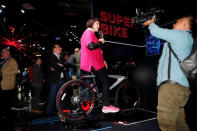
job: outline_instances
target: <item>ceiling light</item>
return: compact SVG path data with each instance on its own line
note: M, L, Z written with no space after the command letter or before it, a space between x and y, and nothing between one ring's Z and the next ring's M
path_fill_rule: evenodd
M25 12L25 10L24 9L19 10L22 11L20 12L24 14Z
M5 5L1 5L2 8L6 8L6 6Z

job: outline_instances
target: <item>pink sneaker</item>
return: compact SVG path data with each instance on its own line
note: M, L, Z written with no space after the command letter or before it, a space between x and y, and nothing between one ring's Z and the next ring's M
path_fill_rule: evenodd
M114 113L119 112L119 108L115 107L111 105L110 106L106 107L108 106L103 106L102 111L104 113Z

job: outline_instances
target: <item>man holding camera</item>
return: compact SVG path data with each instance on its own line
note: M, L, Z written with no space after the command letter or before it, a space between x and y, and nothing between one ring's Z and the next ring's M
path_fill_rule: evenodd
M184 59L190 54L193 42L193 39L191 31L193 20L193 16L186 16L178 19L174 25L173 24L173 29L167 29L161 28L154 23L155 17L143 23L144 26L148 26L151 34L152 35L158 38L167 41L164 44L163 50L160 58L157 73L157 86L159 86L158 97L158 104L157 108L158 112L158 116L157 117L160 129L163 131L189 131L188 125L186 124L184 112L184 108L188 100L190 92L189 87L189 83L186 77L182 71L177 60L171 52L170 56L168 44L169 43L171 47L182 61Z

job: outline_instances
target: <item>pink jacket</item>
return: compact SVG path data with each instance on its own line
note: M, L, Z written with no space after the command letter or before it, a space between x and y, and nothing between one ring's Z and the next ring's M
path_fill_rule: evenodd
M97 37L95 35L92 29L90 28L89 28L85 30L81 38L81 54L80 69L90 72L91 71L91 67L95 67L94 68L96 71L104 67L105 65L104 66L104 61L102 51L100 48L92 50L89 50L88 48L88 44L92 43L91 42L95 43L99 41Z

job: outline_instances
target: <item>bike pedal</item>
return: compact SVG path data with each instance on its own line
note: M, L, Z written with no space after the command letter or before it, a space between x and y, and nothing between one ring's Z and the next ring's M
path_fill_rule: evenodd
M64 116L62 114L58 113L59 120L62 122L65 122L66 120Z

